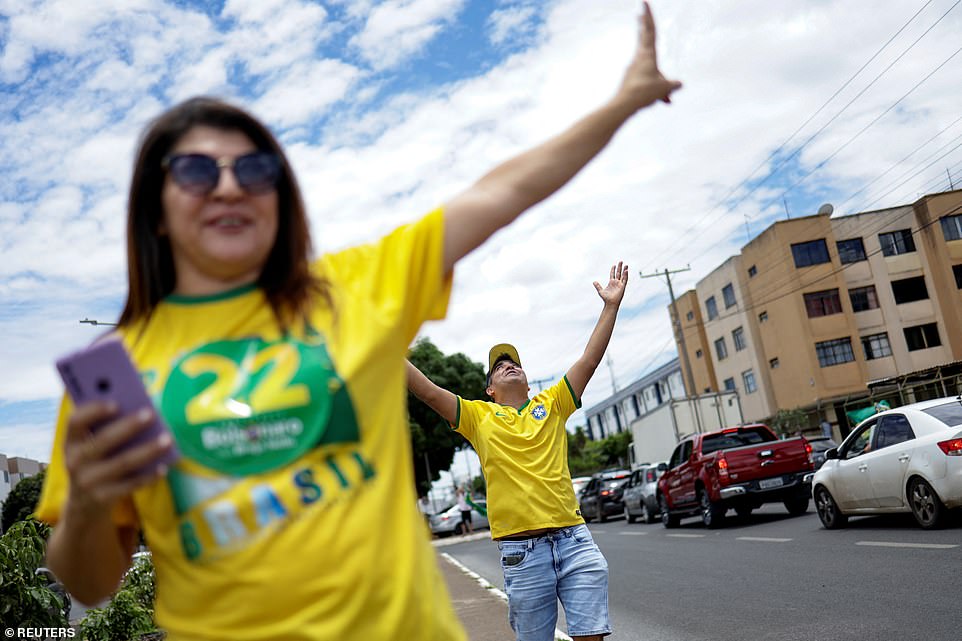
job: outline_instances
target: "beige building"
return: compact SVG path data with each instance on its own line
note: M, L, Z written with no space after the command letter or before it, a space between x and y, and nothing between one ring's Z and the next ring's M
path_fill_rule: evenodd
M775 222L676 301L697 392L737 389L746 420L766 420L779 410L806 409L838 424L843 410L868 403L868 383L957 361L962 355L962 190L928 195L910 205L834 218L827 213ZM848 427L842 417L839 427Z
M16 486L18 482L24 478L38 474L47 467L47 464L32 459L21 457L8 457L0 452L0 505L4 501L11 490Z

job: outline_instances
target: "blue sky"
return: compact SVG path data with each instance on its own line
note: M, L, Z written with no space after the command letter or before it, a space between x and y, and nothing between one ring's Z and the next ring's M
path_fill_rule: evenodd
M280 135L302 183L319 252L372 239L442 203L500 161L556 133L612 94L634 47L636 0L230 0L206 3L147 0L0 0L0 333L0 453L47 459L60 388L52 363L61 354L84 346L103 329L78 323L79 319L114 320L125 294L124 205L136 139L152 116L192 94L212 94L235 101L261 117ZM656 279L637 279L637 271L692 266L674 281L677 294L690 288L746 243L746 220L753 235L784 214L811 215L824 202L836 203L836 215L900 204L946 186L946 168L962 184L962 153L955 138L962 135L962 54L956 57L962 14L950 0L878 0L869 12L861 1L655 0L662 67L686 84L671 106L656 105L623 128L609 148L565 190L498 235L459 265L448 319L423 329L442 349L483 361L488 345L509 339L524 353L530 379L560 376L580 353L601 308L591 282L605 277L612 262L626 259L634 273L610 352L616 379L623 386L671 357L666 287ZM585 392L585 407L598 403L611 391L608 368L602 367ZM801 126L864 65L864 69L805 126Z

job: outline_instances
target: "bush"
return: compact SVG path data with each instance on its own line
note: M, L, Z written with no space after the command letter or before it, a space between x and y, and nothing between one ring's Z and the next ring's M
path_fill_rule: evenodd
M27 519L13 524L0 538L0 628L29 627L33 628L66 627L68 623L63 613L63 604L59 596L47 586L47 578L36 575L36 570L43 564L49 527L32 519Z
M125 577L121 586L108 605L103 608L88 610L87 614L80 624L80 637L87 641L135 641L156 630L153 620L154 582L154 570L150 555L138 558Z

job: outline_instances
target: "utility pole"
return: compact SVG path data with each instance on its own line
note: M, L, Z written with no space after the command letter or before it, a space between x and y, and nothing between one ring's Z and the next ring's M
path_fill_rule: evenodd
M606 360L612 387L612 391L613 395L617 393L618 390L614 372L612 360L609 353Z
M529 385L537 385L539 393L543 388L543 384L555 380L555 377L547 377L545 378L537 379L529 381Z
M952 178L952 176L948 168L946 170L949 182L950 188L950 190L954 190L954 184Z
M673 328L677 333L681 349L683 362L686 375L687 391L689 396L694 398L694 413L698 432L702 432L699 413L697 406L698 402L690 360L688 355L684 332L678 311L671 281L672 274L690 271L690 264L684 269L670 270L665 268L662 273L655 272L651 274L638 273L643 278L665 276L670 296L673 321Z

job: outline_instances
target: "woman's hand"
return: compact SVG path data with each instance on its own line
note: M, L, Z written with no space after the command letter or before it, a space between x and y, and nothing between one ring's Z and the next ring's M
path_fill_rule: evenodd
M618 93L618 98L632 106L634 110L639 110L659 100L670 104L670 94L682 86L681 82L665 78L658 68L655 42L656 38L655 26L649 5L645 1L643 11L639 18L639 33L638 46L635 55L626 72Z
M166 432L156 439L128 447L123 447L150 424L154 417L153 409L145 408L131 416L117 418L117 407L111 403L93 402L77 407L68 422L64 446L65 465L70 479L68 500L66 508L78 516L89 518L109 515L114 505L137 489L152 482L167 472L163 465L151 465L172 448L172 437Z

